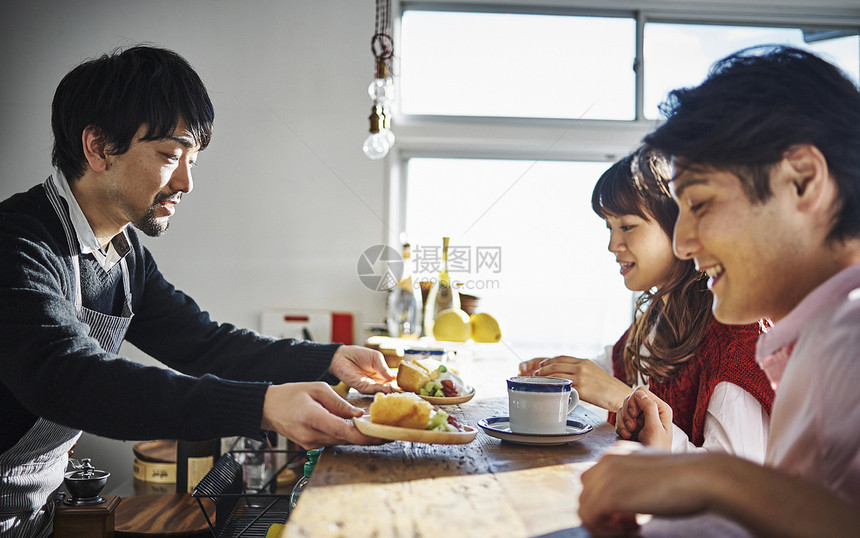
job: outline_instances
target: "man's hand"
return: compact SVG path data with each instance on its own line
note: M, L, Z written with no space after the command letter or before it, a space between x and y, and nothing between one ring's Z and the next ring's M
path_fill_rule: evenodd
M391 392L390 382L395 379L388 371L383 356L380 352L359 346L343 345L336 350L329 367L329 372L337 377L347 385L364 394L371 394L377 392Z
M354 426L345 420L363 415L363 410L353 406L336 394L328 384L320 382L292 383L268 386L263 407L262 429L275 431L307 449L317 448L330 445L347 443L360 444L381 444L381 440L363 435Z
M579 514L584 526L595 536L618 536L635 530L635 514L649 514L665 517L694 515L709 512L740 524L757 536L857 536L860 529L860 515L856 503L849 501L818 483L795 476L783 470L762 466L741 458L719 453L701 453L676 455L608 455L582 474L583 489L580 497Z
M636 440L648 446L670 451L672 442L672 411L668 404L643 387L639 387L625 399L617 414L616 427L618 435L625 439Z
M607 455L582 475L583 490L580 497L579 514L584 526L595 536L618 536L634 532L638 528L635 515L640 513L670 516L692 515L708 510L708 489L701 483L709 481L702 476L709 476L712 460L708 455L677 456L673 455Z

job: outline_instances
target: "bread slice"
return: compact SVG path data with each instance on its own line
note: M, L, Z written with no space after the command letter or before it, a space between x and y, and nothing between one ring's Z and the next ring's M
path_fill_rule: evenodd
M417 429L426 429L430 421L430 415L433 410L433 406L413 393L394 393L388 394L376 393L374 399L369 408L371 422L378 424Z
M429 374L426 369L420 367L412 360L407 362L401 362L398 369L397 378L397 383L399 387L405 391L417 393L428 381L431 381Z
M425 386L427 382L436 380L440 373L438 369L441 363L432 359L420 359L413 361L404 361L400 363L397 376L397 383L399 387L405 391L417 393Z
M428 358L422 359L417 359L413 361L420 367L426 370L430 375L432 380L436 380L439 375L439 367L444 365L436 359Z

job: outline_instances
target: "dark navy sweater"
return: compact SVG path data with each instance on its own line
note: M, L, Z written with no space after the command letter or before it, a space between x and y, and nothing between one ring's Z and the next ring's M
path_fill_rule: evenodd
M196 440L227 436L259 436L264 394L269 383L322 380L335 384L336 380L326 372L338 344L326 345L290 339L277 340L227 324L215 323L192 299L165 281L150 253L140 242L133 228L128 229L131 250L126 256L131 280L133 318L125 339L179 374L164 368L146 366L105 351L88 334L88 326L77 320L73 301L75 290L74 271L69 247L59 219L48 200L43 185L0 202L0 414L0 454L16 443L39 417L106 437L125 440L159 439L163 438ZM80 256L83 307L119 316L124 294L119 263L107 275L91 255Z

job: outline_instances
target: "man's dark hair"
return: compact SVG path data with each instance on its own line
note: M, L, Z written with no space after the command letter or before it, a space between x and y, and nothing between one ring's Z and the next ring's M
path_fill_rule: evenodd
M839 194L828 240L837 241L860 236L860 90L841 70L811 53L791 47L768 45L744 49L717 62L712 66L707 79L698 87L673 90L660 109L668 119L664 124L644 139L646 143L675 158L681 166L702 165L732 172L739 178L750 201L762 203L771 198L770 171L793 146L811 144L821 151L836 182Z
M117 155L127 152L133 138L142 125L147 127L142 140L157 140L169 136L181 120L185 122L195 141L203 150L210 142L214 115L214 109L201 79L188 62L176 53L165 49L140 45L88 61L72 69L61 81L54 95L51 120L54 139L52 161L70 181L83 176L86 166L82 143L82 133L89 125L97 129L110 153Z

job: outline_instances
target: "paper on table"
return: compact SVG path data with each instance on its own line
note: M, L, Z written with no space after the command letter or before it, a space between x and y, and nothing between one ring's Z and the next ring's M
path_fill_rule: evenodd
M507 497L517 504L517 510L527 529L529 536L533 536L580 526L581 522L577 514L578 500L582 489L581 474L595 463L593 462L582 462L542 467L495 474L506 493Z
M370 537L386 538L408 536L420 538L425 537L478 535L488 538L516 538L530 535L512 507L502 486L492 474L445 477L384 484L353 484L306 489L281 538L305 538L336 535L353 538Z
M447 535L515 538L531 536L581 526L576 510L581 487L580 475L594 463L582 462L499 473L444 477L392 483L356 484L310 488L304 492L296 511L281 538L307 538L334 534L356 538L373 536L381 538L405 536L424 537Z
M736 523L712 514L707 514L699 516L684 518L654 518L642 526L640 533L641 537L662 538L685 538L689 536L723 538L752 538L752 534Z

